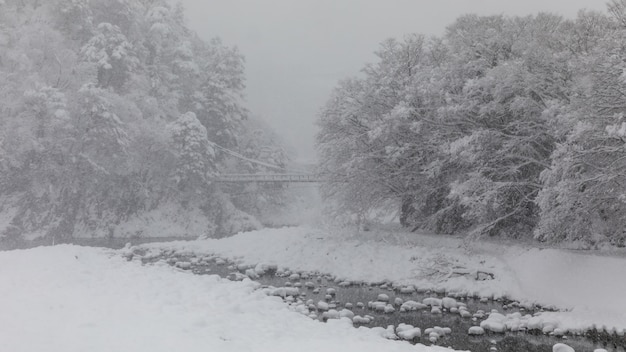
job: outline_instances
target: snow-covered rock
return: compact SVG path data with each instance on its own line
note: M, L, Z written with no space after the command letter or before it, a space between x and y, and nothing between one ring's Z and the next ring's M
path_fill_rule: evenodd
M369 324L372 320L368 317L363 317L359 315L355 315L352 320L354 324Z
M255 280L259 278L259 276L255 270L253 269L246 269L245 274L248 278Z
M370 329L374 332L378 334L382 337L387 339L396 340L398 339L398 337L395 333L395 330L393 325L389 325L386 329L381 327L377 327Z
M456 300L450 297L444 297L442 300L441 305L445 308L447 309L456 308L458 305Z
M270 295L275 296L279 296L285 298L288 296L297 296L300 294L300 290L298 288L290 287L278 287L280 288L276 288L271 291Z
M488 318L480 323L480 327L487 330L498 333L502 333L506 331L506 328L504 323L506 319L502 314L498 313L491 313Z
M459 310L459 315L463 318L471 318L473 315L469 311L465 310Z
M317 309L322 311L326 311L329 310L329 304L327 302L323 301L319 301L317 304Z
M191 262L185 261L179 261L175 263L175 266L182 269L187 270L191 268L192 266Z
M377 300L383 302L389 302L390 298L387 294L380 294L377 296Z
M327 319L339 319L340 317L340 315L338 311L334 309L329 309L329 310L322 313L322 318Z
M339 316L345 318L353 319L355 315L351 310L347 309L341 309L343 310L339 311Z
M421 329L408 324L400 323L396 329L396 335L401 338L401 339L410 341L415 339L421 337Z
M266 274L266 273L269 269L269 267L267 265L259 263L254 268L255 273L260 276Z
M555 352L575 352L575 350L570 346L562 343L558 343L554 345L553 344L552 351Z
M416 292L416 290L414 286L410 285L406 286L402 286L399 291L403 294L411 294L415 292Z
M422 302L423 302L423 304L433 307L435 306L439 307L442 306L442 299L437 298L433 297L427 297L429 298L424 298Z
M421 303L411 300L405 302L401 305L401 309L403 309L406 311L412 311L421 310L427 308L428 306L422 303Z
M384 308L384 313L389 314L394 313L396 311L394 307L390 304L387 304Z
M469 328L468 333L470 335L479 335L477 336L483 335L485 334L485 330L482 327L478 326L473 326Z

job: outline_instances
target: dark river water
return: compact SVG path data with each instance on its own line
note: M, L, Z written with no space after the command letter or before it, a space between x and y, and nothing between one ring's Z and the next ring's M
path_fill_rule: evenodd
M443 294L426 292L405 294L400 292L399 288L392 288L390 283L367 284L361 283L341 284L329 276L317 273L298 273L301 277L296 280L291 272L278 272L274 269L270 269L264 274L253 279L266 287L298 287L300 294L295 297L286 297L286 303L294 306L299 302L305 305L307 301L315 306L321 301L329 304L331 309L341 310L347 305L354 314L362 316L368 315L374 318L372 322L363 326L387 328L390 324L396 326L402 323L421 328L422 336L409 342L429 345L434 344L459 350L484 351L551 352L553 344L564 343L572 347L578 352L602 349L612 352L626 352L626 338L604 332L590 331L583 336L571 336L559 337L546 335L538 331L495 333L487 332L484 336L475 337L468 335L469 327L478 326L483 319L463 318L458 314L445 311L434 315L429 309L405 312L400 312L397 305L394 313L385 313L368 308L368 302L377 301L379 294L387 294L392 305L397 297L405 302L409 300L422 302L424 298L431 297L444 298ZM171 264L198 275L213 274L233 280L241 280L248 267L238 266L219 259L195 258L189 255L181 256L171 254L157 258L143 259L146 264L159 260L164 260ZM463 297L456 300L465 304L471 313L497 311L504 314L520 311L522 315L532 314L543 309L539 307L520 308L517 302L485 300ZM435 327L448 328L452 331L432 342L424 330ZM324 321L322 310L317 312L312 305L310 312L318 315L317 319ZM328 289L335 290L331 296L326 293ZM361 308L357 306L359 301L366 307ZM306 283L313 286L307 288Z

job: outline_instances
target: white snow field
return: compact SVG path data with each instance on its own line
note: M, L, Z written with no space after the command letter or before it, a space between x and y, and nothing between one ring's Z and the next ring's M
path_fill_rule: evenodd
M15 352L98 352L221 351L273 351L316 351L441 351L445 349L385 340L373 329L354 329L348 320L338 320L325 324L291 312L279 298L266 296L253 281L233 282L210 275L194 275L163 264L142 266L138 261L127 261L116 251L94 248L62 245L52 247L0 252L0 351ZM197 242L206 246L221 243L220 247L243 243L250 239L255 241L246 244L244 251L251 251L265 235L277 236L271 240L292 236L303 239L298 231L267 231L243 235L224 242Z
M560 312L544 312L523 323L545 331L557 329L562 332L579 332L594 327L623 334L626 329L626 257L621 253L596 253L551 249L535 249L515 244L475 242L467 242L455 237L396 233L384 235L364 232L356 236L329 234L321 230L303 227L270 229L244 233L225 239L145 245L156 251L167 249L219 255L244 264L271 264L292 270L315 271L335 275L341 279L374 282L385 281L450 292L459 292L494 298L506 296L524 303L534 303L557 308ZM500 322L515 325L520 323L519 315L508 315Z

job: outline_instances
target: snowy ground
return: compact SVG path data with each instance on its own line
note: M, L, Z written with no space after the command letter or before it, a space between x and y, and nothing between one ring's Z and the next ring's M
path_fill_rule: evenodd
M302 315L291 312L279 298L265 296L251 281L233 282L213 276L197 276L165 265L143 266L135 261L127 261L117 252L110 250L64 245L52 247L0 252L0 351L22 352L125 351L141 352L178 351L273 351L435 351L444 349L385 340L371 329L354 329L349 321L339 320L326 324L314 321ZM203 246L220 243L222 249L246 238L260 238L271 232L260 232L237 237L227 242L203 242ZM277 231L274 236L285 236L290 231ZM245 246L249 249L257 242L252 242Z
M142 265L137 261L127 261L120 251L64 245L0 253L0 351L91 351L372 351L432 351L444 349L385 340L373 329L354 329L349 321L338 320L325 324L294 313L278 298L266 296L252 281L232 282L213 276L197 276L164 264ZM142 245L155 253L165 249L219 255L247 264L274 264L294 270L320 271L347 279L373 282L386 280L437 289L498 297L503 296L555 306L569 311L542 314L526 322L539 328L548 327L575 330L596 326L622 333L626 327L626 272L626 258L617 255L607 256L584 254L552 249L534 249L500 244L466 243L454 238L395 233L363 233L356 237L326 233L319 230L301 227L249 232L225 239ZM488 320L506 319L496 313ZM495 278L482 281L476 280L477 274L481 278Z
M505 296L514 299L558 308L562 312L544 313L533 319L534 326L543 329L563 329L576 332L594 327L623 334L626 327L626 257L599 253L578 253L566 250L529 248L517 245L476 242L470 243L451 237L393 233L384 235L365 232L357 236L330 234L320 230L301 227L298 228L270 229L241 234L226 239L146 245L155 249L167 248L209 254L218 254L245 264L273 264L294 270L317 271L334 275L349 280L360 280L368 282L389 281L421 287L499 298Z

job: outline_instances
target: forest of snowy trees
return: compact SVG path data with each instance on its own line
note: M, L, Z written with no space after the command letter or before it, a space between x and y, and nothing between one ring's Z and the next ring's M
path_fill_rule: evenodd
M217 39L207 42L200 39L185 24L182 7L165 0L0 0L0 155L0 210L5 228L0 229L3 238L18 238L23 234L37 235L60 241L76 235L99 236L147 235L140 233L124 233L123 223L146 216L183 216L181 227L189 226L188 232L174 235L224 235L259 226L253 216L255 209L281 200L276 190L263 195L262 189L243 199L228 195L229 189L221 189L211 183L210 177L222 169L241 172L258 170L260 166L234 160L217 149L215 145L236 150L243 155L275 164L283 164L288 160L276 139L264 137L264 125L250 118L243 104L244 59L236 49L224 45Z
M466 15L449 25L444 36L431 38L420 35L411 35L383 42L377 52L378 61L364 67L361 75L341 81L320 113L318 123L321 128L317 138L321 165L332 179L323 189L325 196L335 200L338 208L360 217L384 207L397 209L403 225L412 229L426 229L440 233L469 233L474 236L498 235L547 241L579 241L586 244L609 243L621 246L626 244L626 13L626 0L612 0L606 13L582 11L572 20L545 13L524 17Z
M449 26L442 37L430 37L414 34L384 41L376 53L379 60L363 68L360 75L341 81L319 114L318 148L321 174L329 180L321 189L340 217L362 219L386 209L395 209L404 227L444 233L532 238L547 242L576 241L587 244L626 244L626 0L611 0L605 13L581 11L575 20L544 13L526 17L464 15ZM225 147L249 158L284 167L289 159L272 131L245 109L244 56L218 39L203 41L186 26L182 7L166 0L0 0L0 221L0 238L44 237L58 242L76 236L143 236L141 223L147 224L157 218L180 224L172 235L221 236L261 226L255 217L286 201L280 191L254 186L216 186L211 180L217 173L247 173L267 170L224 152Z

